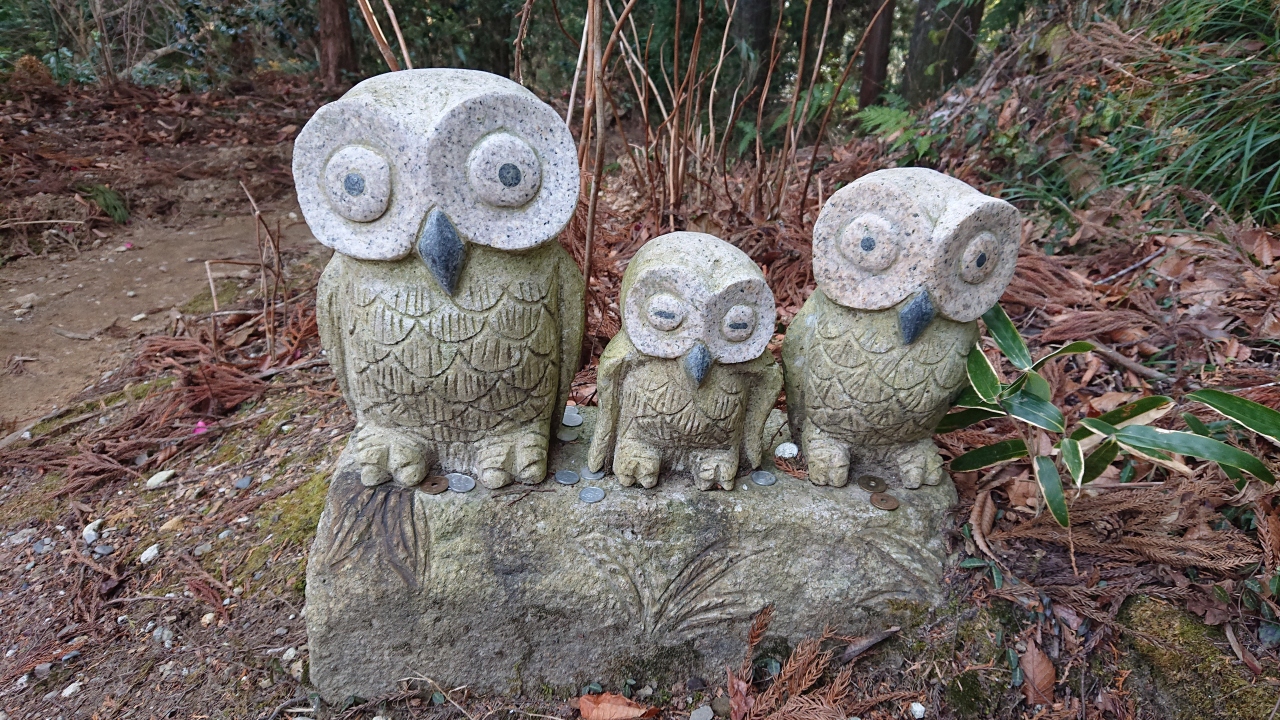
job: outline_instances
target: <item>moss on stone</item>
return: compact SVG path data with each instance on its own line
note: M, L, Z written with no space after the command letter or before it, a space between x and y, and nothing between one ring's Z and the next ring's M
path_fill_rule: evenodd
M1269 685L1256 684L1230 652L1222 631L1205 625L1192 615L1161 600L1140 596L1128 601L1119 618L1124 626L1133 630L1128 644L1133 651L1125 655L1125 668L1133 671L1133 687L1164 717L1174 720L1190 720L1211 717L1226 720L1254 720L1267 717L1275 705L1275 688ZM1143 639L1139 634L1155 639L1159 644Z
M208 313L214 311L214 304L212 300L212 294L206 289L194 297L181 308L182 313L196 315ZM216 283L218 303L219 307L224 307L234 301L239 291L239 285L236 280L225 279Z
M638 683L647 684L660 688L670 687L673 683L687 681L690 669L699 666L700 655L691 642L679 645L660 647L642 656L634 656L624 659L609 673L610 677L621 679L635 679Z
M964 720L990 717L998 698L990 694L984 685L982 676L976 670L970 670L952 678L948 683L946 690L946 706L959 718Z

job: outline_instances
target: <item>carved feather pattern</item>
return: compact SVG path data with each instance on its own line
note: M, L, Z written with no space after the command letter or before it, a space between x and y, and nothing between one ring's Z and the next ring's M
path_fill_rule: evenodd
M545 247L512 261L509 254L473 247L457 293L452 298L444 292L423 263L414 256L394 263L361 261L336 254L326 270L320 299L339 331L324 339L348 400L363 422L414 430L440 441L470 441L525 428L551 415L561 389L560 263L568 261ZM507 262L519 262L517 269L503 266Z
M418 492L388 483L372 488L363 486L359 481L358 471L347 470L336 476L327 509L333 514L327 535L318 538L317 546L323 549L319 560L333 569L344 563L375 564L389 568L410 588L419 589L430 577L430 543L424 513L416 507Z
M817 426L855 446L892 444L928 438L966 379L966 357L978 337L975 323L957 323L939 316L911 346L902 344L895 309L880 311L856 311L836 305L816 291L791 326L799 331L794 352L804 360L800 391L805 411Z

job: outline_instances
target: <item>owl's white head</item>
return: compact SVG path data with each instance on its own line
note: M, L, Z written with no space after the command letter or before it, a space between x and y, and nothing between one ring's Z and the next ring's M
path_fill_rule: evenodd
M578 201L579 178L575 145L569 130L556 112L521 85L496 75L471 70L425 69L388 73L361 82L336 101L320 108L301 131L295 143L293 169L299 203L309 225L319 241L340 253L364 260L398 260L416 250L450 293L465 258L465 242L514 252L536 247L552 239L569 222Z
M776 309L773 295L757 265L738 248L713 236L694 232L675 232L655 238L644 245L631 260L624 275L619 301L623 327L635 348L645 355L663 358L683 358L684 367L696 384L700 384L713 362L728 364L751 361L766 351L766 347L775 330Z
M813 229L813 268L818 287L835 303L858 310L885 310L911 299L900 310L900 323L905 342L913 343L936 313L957 322L973 321L996 303L1013 276L1020 236L1020 213L1009 203L983 194L962 181L925 168L901 168L871 172L833 194L824 205Z

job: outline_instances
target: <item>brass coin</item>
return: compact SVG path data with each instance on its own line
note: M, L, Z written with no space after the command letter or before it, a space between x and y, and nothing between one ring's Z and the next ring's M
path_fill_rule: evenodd
M899 507L899 501L894 497L882 492L874 492L870 498L871 504L877 508L888 511L893 511Z
M435 495L440 494L449 489L449 482L447 478L438 475L429 477L420 484L418 489L426 494Z
M864 489L872 493L883 493L887 488L887 483L881 478L871 475L863 475L858 480L858 484Z

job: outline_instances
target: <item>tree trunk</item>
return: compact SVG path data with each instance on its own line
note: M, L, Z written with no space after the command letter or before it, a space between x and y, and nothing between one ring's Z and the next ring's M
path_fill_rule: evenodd
M492 3L492 7L487 7L490 3L481 3L478 11L479 27L473 35L473 43L468 64L477 69L510 78L513 71L514 14L505 3Z
M769 63L774 23L771 0L738 0L736 6L730 32L733 39L744 43L754 56L748 64L747 79L750 87L757 89L763 84Z
M895 0L883 0L884 7L875 18L870 30L865 48L859 97L859 109L876 104L884 90L890 55L895 7ZM873 13L879 9L879 4L873 1Z
M937 97L953 82L968 72L974 64L976 52L976 37L984 11L984 0L966 0L954 1L939 10L939 0L920 0L914 22L904 80L904 95L909 102L918 105Z
M357 59L353 38L347 0L319 0L318 9L320 32L320 55L322 76L326 87L330 89L340 89L348 84L347 76L358 73Z

